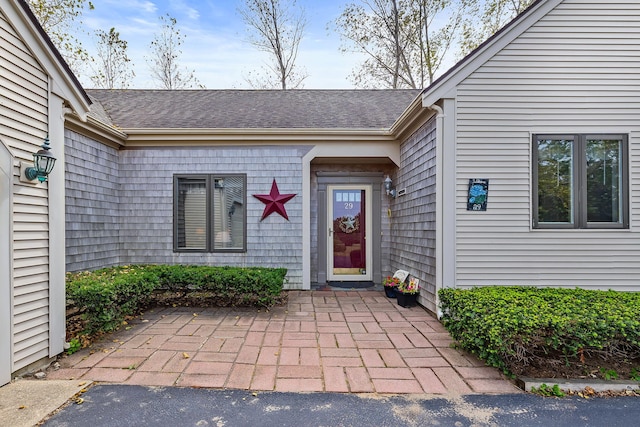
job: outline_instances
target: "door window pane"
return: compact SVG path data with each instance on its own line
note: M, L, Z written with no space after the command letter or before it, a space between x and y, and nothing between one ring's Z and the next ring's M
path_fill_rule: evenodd
M366 227L365 206L363 202L365 199L364 190L333 190L333 210L332 214L333 220L333 275L361 275L366 274L366 248L365 233Z

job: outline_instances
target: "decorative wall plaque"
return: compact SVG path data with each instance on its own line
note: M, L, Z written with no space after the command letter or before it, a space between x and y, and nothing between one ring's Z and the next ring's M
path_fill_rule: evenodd
M261 219L261 221L273 213L276 212L284 218L288 220L288 216L284 204L296 196L296 194L280 194L277 184L274 178L271 189L270 194L254 195L253 196L263 202L265 206Z
M487 201L488 195L489 179L469 179L468 195L467 206L467 211L487 211Z

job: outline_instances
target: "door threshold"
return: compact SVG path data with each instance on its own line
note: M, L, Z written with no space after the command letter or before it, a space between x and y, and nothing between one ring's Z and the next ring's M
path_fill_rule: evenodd
M376 285L371 281L330 281L326 283L328 286L333 287L344 289L362 289L371 288Z

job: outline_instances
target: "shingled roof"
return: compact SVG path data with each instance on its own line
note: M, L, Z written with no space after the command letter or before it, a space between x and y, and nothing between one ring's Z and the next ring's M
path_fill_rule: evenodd
M126 90L86 90L96 103L94 115L105 121L105 111L112 124L122 129L164 128L169 129L190 128L213 129L291 129L295 128L336 129L389 129L395 121L419 94L421 90Z

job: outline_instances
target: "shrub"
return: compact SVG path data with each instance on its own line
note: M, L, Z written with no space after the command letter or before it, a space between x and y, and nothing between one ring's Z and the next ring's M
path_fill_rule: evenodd
M218 305L250 305L271 306L276 302L282 291L287 269L283 268L272 268L250 267L241 268L235 267L194 266L173 265L169 266L151 266L152 270L158 275L160 290L177 292L186 295L191 292L207 293L218 300Z
M201 287L203 282L208 280L208 271L214 267L190 265L152 265L146 267L151 271L155 273L158 277L158 290L176 292L185 294Z
M484 287L467 290L442 289L439 293L443 315L443 324L462 347L477 355L491 365L509 372L513 366L527 364L553 355L561 355L567 363L574 361L583 361L586 354L631 359L640 357L640 294L610 291L598 291L579 289L536 288L528 287Z
M278 302L281 295L287 270L283 268L250 268L172 265L149 265L106 268L91 272L69 273L67 277L67 298L82 314L85 324L85 333L91 335L101 332L108 332L117 328L125 318L149 303L158 302L159 295L169 292L178 296L170 298L172 303L178 305L182 302L195 300L202 305L226 306L230 305L241 306L253 305L268 307Z
M108 332L117 328L125 317L133 313L139 307L148 301L153 290L157 287L158 279L156 275L139 266L128 266L124 267L108 268L90 272L72 273L67 275L66 288L67 296L82 313L86 324L87 333L92 334L102 331Z

